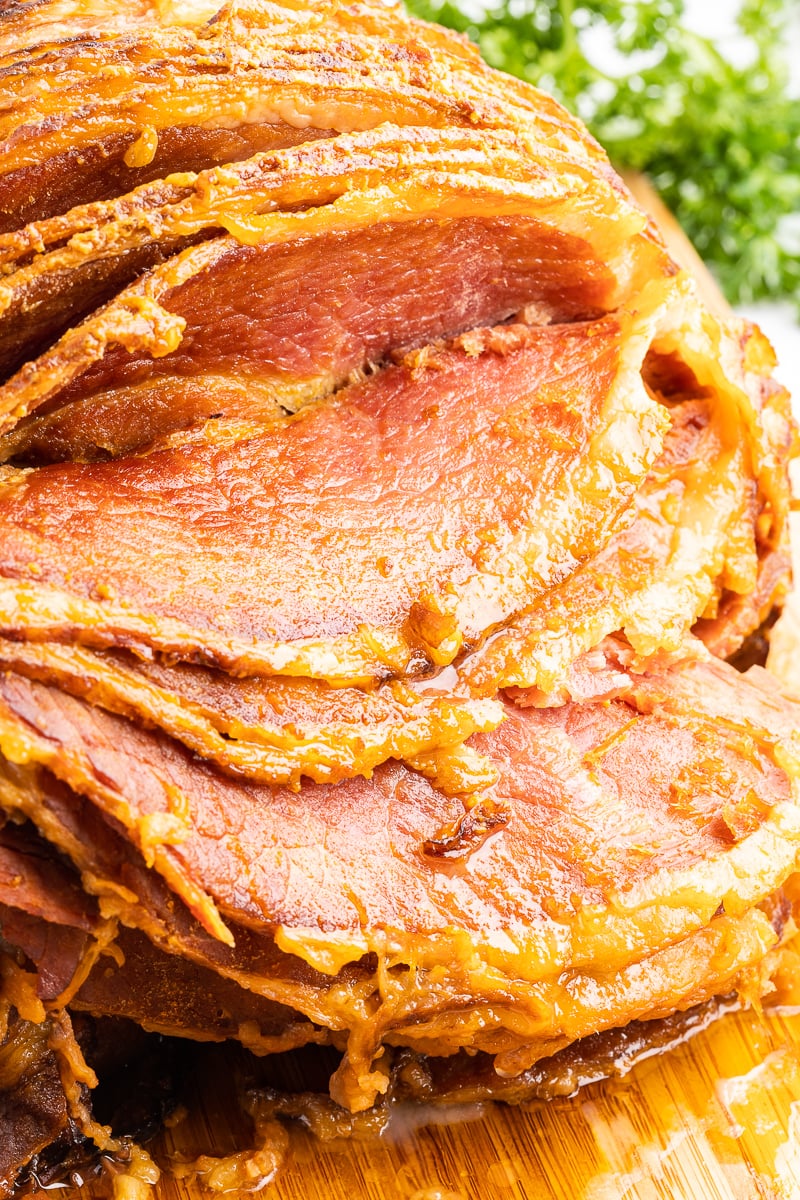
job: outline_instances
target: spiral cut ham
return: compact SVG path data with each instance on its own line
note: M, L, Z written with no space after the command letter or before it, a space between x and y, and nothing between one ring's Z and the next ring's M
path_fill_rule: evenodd
M756 328L710 314L584 128L547 96L489 70L466 41L383 4L201 3L19 0L0 15L0 1195L11 1195L102 1153L138 1196L160 1169L131 1139L135 1120L104 1112L102 1097L120 1047L233 1041L262 1059L317 1045L334 1061L327 1098L253 1093L248 1102L258 1145L219 1169L238 1186L277 1170L292 1115L341 1134L379 1128L395 1101L525 1100L566 1093L765 995L794 927L800 841L798 709L758 666L741 675L728 661L781 605L790 583L788 465L795 437L786 394L772 379L772 351ZM152 1116L167 1102L144 1068ZM179 1169L206 1179L209 1159Z

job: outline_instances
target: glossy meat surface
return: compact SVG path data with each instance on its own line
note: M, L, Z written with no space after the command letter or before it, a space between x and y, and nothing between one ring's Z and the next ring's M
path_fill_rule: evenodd
M570 317L600 310L607 283L599 270L595 289L585 284L571 300L563 269L579 248L529 222L489 221L472 217L442 222L433 218L351 232L335 232L295 243L243 247L231 238L216 239L169 261L82 325L72 329L35 366L26 365L0 392L7 425L26 410L40 415L40 458L101 458L146 446L159 437L213 415L269 419L328 394L354 374L385 360L391 351L509 318L535 296L545 308ZM24 429L13 428L6 454L30 454ZM131 427L114 437L114 426L105 432L116 411ZM189 402L189 413L182 417L179 405ZM412 275L419 293L406 287Z
M0 1045L0 1163L0 1197L12 1196L15 1180L35 1155L69 1132L69 1111L60 1074L57 1056L46 1044L51 1027L20 1019L15 1013ZM15 1073L17 1078L4 1078L5 1061L21 1063L23 1069Z
M80 878L55 857L49 843L25 827L4 829L0 846L0 929L7 944L23 951L36 976L36 995L47 1003L55 1001L70 988L69 1001L72 1010L132 1019L152 1030L218 1042L236 1036L262 1051L286 1049L308 1039L321 1040L325 1035L309 1029L297 1031L294 1011L224 979L210 969L156 948L143 934L121 928L115 936L113 954L98 954L91 935L108 945L94 900L82 890Z
M39 685L7 677L1 688L5 712L1 742L7 758L43 764L128 830L127 836L203 920L212 915L271 934L282 951L333 977L370 951L393 966L414 961L414 976L395 975L393 1005L370 1025L368 1059L363 1059L364 1018L352 995L344 1008L335 985L310 992L287 982L294 1007L311 1006L315 1020L350 1029L354 1052L340 1074L339 1100L359 1106L370 1093L368 1060L383 1038L441 1050L465 1044L466 1028L452 1010L468 962L472 1005L495 1004L495 1016L469 1043L523 1064L601 1024L605 1028L648 1013L698 1002L761 957L775 939L756 907L793 869L800 833L792 782L774 749L775 708L789 724L794 711L701 655L640 676L620 663L608 665L612 686L599 689L601 699L546 709L510 707L498 731L474 737L471 747L488 758L499 775L488 798L507 815L494 832L472 834L459 799L448 800L417 773L393 765L336 787L306 784L299 793L232 783L193 761L174 744ZM497 987L530 1014L522 1033L514 1034L497 1007ZM461 822L461 832L444 860L426 849L442 828ZM437 963L452 963L448 977L437 978ZM554 1001L558 993L571 996L569 1010ZM697 785L714 777L713 792Z
M18 324L40 339L39 327L58 333L70 314L70 287L78 304L97 303L144 266L157 265L84 322L73 327L35 362L26 363L0 391L5 429L29 413L47 414L76 400L83 403L84 441L92 437L91 414L100 406L153 407L180 379L210 392L212 400L197 416L221 413L248 388L256 414L269 402L292 410L343 383L349 374L385 360L389 352L507 318L533 301L543 318L570 319L598 314L615 306L617 280L584 239L554 226L552 187L537 188L535 168L533 185L506 183L493 195L492 179L466 171L461 177L429 171L429 180L403 180L393 192L386 186L345 194L339 203L264 217L229 216L225 222L239 236L218 237L158 263L162 247L151 242L94 263L83 254L83 234L78 264L53 276L33 276L15 295L13 276L6 295L7 347L16 359L27 352ZM131 450L170 430L163 418L149 438L142 432L111 451ZM566 185L565 209L586 203L584 180L578 177L574 202ZM189 220L188 245L210 232L200 221ZM163 251L179 250L181 241L166 236ZM60 427L51 418L44 427L51 438Z
M624 628L629 638L653 628L653 591L661 589L661 611L669 602L672 628L682 638L694 618L733 583L737 569L744 588L755 568L763 581L756 593L740 593L749 602L746 612L721 611L713 624L735 645L760 621L762 608L770 608L786 576L786 555L758 546L756 496L743 457L726 453L719 415L708 400L674 400L668 409L670 422L663 449L634 500L634 519L569 577L479 650L459 659L457 669L416 682L390 682L374 690L329 687L316 681L278 677L235 680L219 670L139 661L134 656L59 644L0 640L0 663L28 677L56 685L111 711L159 727L208 760L258 782L291 782L303 774L319 783L365 772L389 757L404 758L461 742L471 733L499 722L500 711L493 701L479 705L469 699L472 692L492 696L500 686L537 687L550 705L558 702L570 665L608 633ZM691 513L696 583L680 554L680 525ZM679 583L670 597L664 584L669 571ZM714 477L727 485L729 497L709 484ZM698 542L707 547L705 558L696 552Z
M435 662L451 662L464 640L473 640L571 572L608 536L660 449L665 415L622 356L616 318L599 323L482 330L393 366L260 433L216 431L141 458L103 464L53 466L9 480L0 512L0 569L10 594L23 587L43 597L27 610L3 603L2 628L18 637L31 624L58 636L75 627L69 609L102 640L134 640L243 672L255 668L354 681L418 654ZM46 616L49 595L62 610L51 624Z
M614 700L544 709L510 707L498 731L473 737L470 746L487 756L499 773L491 797L510 811L509 822L475 847L466 837L461 871L425 853L425 843L464 812L460 799L443 797L421 775L393 764L336 787L308 784L299 793L235 783L192 761L177 745L55 691L9 676L3 683L5 756L43 764L122 823L146 854L158 850L236 920L271 929L312 926L352 935L356 956L369 948L367 930L392 929L394 937L443 935L452 927L495 932L511 954L510 939L530 949L532 928L544 931L575 920L571 954L592 956L592 909L618 896L634 922L695 863L718 861L721 887L731 886L725 860L750 838L787 839L788 860L800 827L793 810L791 781L774 756L771 733L775 720L760 690L703 658L667 666L659 677L614 671ZM714 762L715 791L695 795L692 784ZM612 963L614 919L606 914L603 954L607 966ZM696 922L704 910L690 907L680 920ZM712 686L713 707L705 717L706 681ZM619 939L622 962L636 944ZM741 909L749 897L741 890L730 910ZM717 719L739 717L732 734ZM626 806L619 809L619 785L626 783ZM723 896L709 895L709 918ZM587 951L577 950L584 920ZM651 914L656 924L666 916L656 905ZM666 937L674 937L681 925L670 924ZM494 954L490 937L481 953ZM641 896L632 907L623 897ZM741 747L745 729L750 749Z
M782 600L788 586L788 464L798 440L769 346L753 326L712 317L582 125L542 93L488 69L467 41L376 0L233 0L217 10L205 0L17 0L0 8L0 1195L61 1154L129 1152L90 1109L96 1078L83 1053L120 1033L239 1043L259 1056L317 1044L340 1056L326 1100L262 1095L249 1101L259 1134L277 1118L308 1117L321 1134L380 1123L380 1098L520 1101L563 1093L766 993L794 924L800 842L800 712L757 667L742 675L725 662ZM114 1191L141 1199L157 1168L136 1148Z
M177 664L170 667L117 653L98 654L82 647L0 640L0 662L29 678L56 685L103 708L159 728L232 775L246 777L257 782L297 784L302 775L319 782L332 782L356 774L365 774L388 758L407 759L463 742L471 733L492 728L502 719L502 706L495 701L472 701L469 696L419 695L405 682L391 681L374 689L334 688L317 681L286 677L235 679L220 671Z
M252 300L251 320L265 322L275 351L280 322L269 309L284 306L297 288L313 299L300 340L311 359L325 347L316 345L311 322L336 319L347 328L348 312L328 313L333 295L362 288L377 293L370 303L379 316L394 289L393 306L421 301L432 286L436 302L442 290L472 294L471 304L501 305L504 287L509 312L532 300L561 315L590 314L616 305L620 278L614 261L642 220L633 208L605 237L602 253L579 219L590 195L599 215L620 203L609 181L598 182L585 164L565 156L554 175L551 151L509 131L435 130L383 126L369 132L301 143L295 148L200 173L171 176L104 204L95 202L0 237L0 260L4 275L0 289L0 370L7 374L137 277L147 266L159 266L178 250L228 229L241 244L259 250L237 260L224 241L212 256L195 255L196 273L189 281L173 267L159 270L146 289L188 322L189 355L199 353L208 316L174 289L190 287L195 296L211 278L216 288L233 270ZM453 333L487 318L457 307L442 316ZM445 220L455 229L404 232L401 222L418 222L428 213L427 223ZM88 396L113 375L113 361L105 371L95 369L80 393ZM403 344L391 306L387 310L389 348ZM134 371L123 372L120 383L147 376L139 360ZM463 282L446 274L452 258L463 268ZM320 274L319 259L335 260L337 271ZM405 286L411 262L421 273L413 286ZM186 353L175 372L187 375ZM308 362L290 364L301 377ZM384 273L370 268L370 257L378 259ZM219 296L222 314L233 297ZM227 345L217 332L217 353ZM405 341L413 336L413 312ZM378 343L367 346L374 359ZM274 282L261 278L274 271Z
M263 5L236 6L194 29L145 20L144 28L99 20L61 40L53 27L52 39L31 47L8 23L0 81L0 135L3 157L0 204L6 230L64 211L77 203L106 198L178 169L200 169L227 158L214 141L217 130L243 131L245 140L261 127L274 146L293 144L301 130L367 130L383 122L416 126L473 126L490 128L523 122L560 149L576 154L607 173L605 158L580 124L548 97L519 82L505 80L488 70L468 43L448 32L407 19L399 7L368 3L352 6L328 2L307 7L271 5L265 21Z

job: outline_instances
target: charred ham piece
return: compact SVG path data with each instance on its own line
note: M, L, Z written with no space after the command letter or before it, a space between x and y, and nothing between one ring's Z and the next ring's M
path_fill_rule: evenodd
M83 893L74 875L31 830L7 824L0 831L0 1087L0 1197L12 1196L16 1181L39 1155L55 1149L66 1157L76 1150L83 1154L93 1128L81 1091L91 1076L76 1045L69 1016L63 1012L63 1002L81 962L95 941L94 935L101 923L93 900Z
M130 1172L141 1181L156 1182L159 1170L130 1137L153 1132L175 1099L175 1081L169 1078L174 1051L151 1033L157 1029L204 1042L235 1037L261 1054L284 1050L310 1039L296 1036L296 1012L259 996L190 961L167 956L142 935L124 929L112 940L107 933L117 920L100 920L94 899L81 889L80 878L55 857L51 846L24 825L4 828L0 848L0 965L3 982L3 1025L0 1040L0 1196L14 1195L15 1185L26 1191L61 1178L76 1168L95 1166L99 1150L115 1159L118 1172ZM311 1031L311 1040L324 1041L324 1031ZM121 1089L116 1074L124 1069L125 1083Z
M17 1184L39 1183L31 1174L39 1162L69 1165L95 1157L101 1152L122 1149L120 1141L93 1119L88 1094L97 1081L78 1044L69 1014L64 1009L48 1010L36 994L36 972L20 950L1 940L0 965L2 972L2 995L0 1005L0 1197L14 1196Z
M60 1143L66 1151L69 1143L83 1142L81 1134L70 1129L70 1114L56 1054L48 1043L53 1026L45 1019L35 1022L27 1021L13 1011L5 1018L0 1050L0 1188L0 1197L12 1196L17 1180L40 1153Z
M141 1030L149 1018L165 1020L168 999L181 998L185 1017L195 1017L208 1036L225 1036L220 1004L230 999L223 994L214 1002L202 973L181 993L179 970L166 996L163 991L157 951L150 945L115 945L110 959L102 956L109 946L108 922L100 919L94 899L82 890L79 879L28 826L7 825L0 846L0 963L3 981L2 1033L0 1037L0 1196L12 1195L16 1186L26 1192L95 1164L99 1150L116 1155L120 1163L142 1153L129 1144L130 1136L139 1134L168 1110L175 1089L170 1077L171 1050ZM109 962L125 974L124 995L137 1012L138 1024L106 1015L116 1007L109 1003L100 1022L75 1011L92 1007L93 987L108 995ZM124 1069L125 1105L119 1108L117 1073ZM235 989L240 1012L248 1012L248 993ZM79 988L90 996L90 1004L74 997ZM102 1072L103 1086L95 1093L98 1070ZM72 1017L63 1010L68 999L73 1006Z

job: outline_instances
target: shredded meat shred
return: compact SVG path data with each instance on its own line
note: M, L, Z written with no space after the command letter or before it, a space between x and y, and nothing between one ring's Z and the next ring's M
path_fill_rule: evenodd
M800 843L798 708L758 666L742 674L726 661L775 615L790 585L788 466L796 434L769 347L755 326L712 316L581 124L541 92L489 70L466 40L376 3L21 1L0 11L0 1197L105 1155L138 1197L160 1169L130 1138L134 1117L101 1116L99 1098L124 1046L137 1047L150 1117L163 1113L168 1086L143 1047L232 1041L261 1058L305 1048L334 1057L328 1095L252 1093L253 1152L176 1167L181 1176L239 1184L272 1177L286 1148L281 1120L300 1115L321 1137L379 1131L394 1099L446 1103L562 1096L767 994L794 925Z

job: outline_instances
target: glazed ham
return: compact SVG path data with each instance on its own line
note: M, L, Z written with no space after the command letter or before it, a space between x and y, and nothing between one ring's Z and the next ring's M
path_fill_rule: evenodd
M0 627L23 637L28 619L18 617L22 592L42 593L32 636L59 635L71 612L96 643L146 645L243 674L250 672L305 674L345 683L420 664L451 662L465 641L474 641L570 573L620 520L660 448L667 417L625 358L618 317L600 323L476 330L449 344L409 356L264 430L212 421L200 434L144 456L88 466L70 463L11 477L0 517ZM161 565L153 573L140 573L143 552Z
M298 792L235 783L192 761L176 744L45 687L8 676L2 684L2 744L82 795L125 836L211 935L230 943L234 957L217 965L230 979L244 927L273 945L257 991L327 1029L348 1030L348 1050L334 1090L340 1100L358 1109L376 1098L372 1060L382 1041L445 1054L465 1047L493 1053L499 1075L515 1074L579 1037L724 993L776 943L764 903L793 869L800 833L791 780L775 752L775 732L792 728L794 711L703 652L636 674L621 643L607 648L607 663L594 682L598 697L548 708L509 706L500 729L467 742L493 766L495 778L478 798L449 797L415 771L392 764L346 785L307 785ZM336 979L377 957L378 966L361 972L359 991L344 1004ZM49 802L28 789L28 815L47 829ZM378 1011L367 997L388 968L393 986ZM701 796L696 782L713 761L720 787ZM467 977L473 1006L485 1014L478 1029L462 1006ZM281 962L295 958L311 967L311 976L280 971ZM464 975L456 968L465 939L473 944ZM470 871L451 871L451 864L466 860ZM95 993L84 984L78 1006ZM199 963L201 940L189 954Z
M287 1139L274 1117L301 1116L324 1136L379 1129L390 1100L525 1100L566 1093L767 994L794 926L799 837L797 703L781 696L758 666L742 674L724 658L746 652L789 588L788 468L795 437L786 395L771 378L772 353L756 328L710 314L586 131L547 96L489 70L467 42L381 3L118 4L20 0L0 13L0 1155L0 1196L58 1177L102 1152L140 1196L159 1168L131 1138L175 1101L166 1065L178 1046L228 1041L272 1064L292 1052L331 1056L329 1095L250 1094L257 1149L225 1167L240 1184L275 1170ZM145 1120L103 1107L125 1046L139 1062Z
M625 265L611 260L629 252L632 234L640 258L665 256L639 236L642 218L632 207L616 228L603 228L602 213L621 205L610 181L598 180L581 160L563 153L556 191L550 172L552 151L506 130L416 129L385 125L365 133L340 136L200 173L176 175L107 202L87 205L1 237L4 370L29 360L33 352L154 264L161 266L142 292L125 293L104 320L110 331L119 326L119 311L143 294L167 308L196 354L236 300L225 280L241 281L251 298L247 319L253 330L231 365L246 371L248 343L258 337L253 353L261 369L271 364L290 379L326 348L339 354L325 366L341 375L391 347L509 315L533 297L541 302L543 314L588 315L614 307ZM141 358L150 347L143 338L141 352L123 372L114 360L80 383L84 399L102 386L149 379ZM306 295L312 324L304 324L295 362L287 358L295 331L285 325L301 290ZM324 268L334 255L340 262L337 280L352 293L350 307L332 306L335 284ZM597 246L579 218L589 197L598 212ZM220 313L197 304L212 280ZM168 261L180 249L210 238L208 249ZM216 334L217 349L230 359L232 346ZM61 365L65 388L74 348ZM181 363L182 374L197 374L200 364ZM407 279L411 265L419 274L412 290ZM97 322L80 331L85 339ZM227 229L237 240L218 237ZM342 325L338 340L329 331Z
M31 221L63 213L78 204L119 195L146 181L247 157L253 152L294 144L322 134L370 129L384 123L426 127L509 128L509 119L553 148L577 154L594 165L595 174L611 177L605 158L582 126L549 97L490 71L464 38L404 17L400 9L369 1L356 5L271 3L226 4L217 11L200 4L191 6L200 23L169 20L189 5L133 5L140 18L131 23L118 5L104 5L94 22L85 7L51 1L13 5L0 16L0 43L3 53L0 136L3 140L0 204L6 230L15 230ZM24 9L40 17L32 25Z

